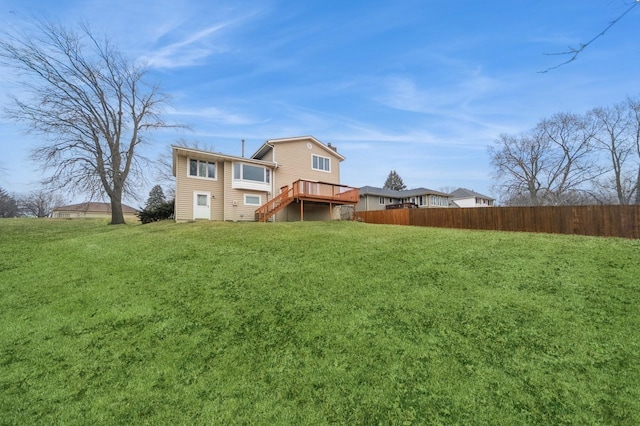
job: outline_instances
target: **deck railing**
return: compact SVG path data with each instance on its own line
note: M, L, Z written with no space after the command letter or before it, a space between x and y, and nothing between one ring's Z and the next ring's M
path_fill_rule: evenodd
M343 185L320 182L316 182L304 180L299 180L293 183L293 198L304 198L323 201L350 204L359 202L359 189Z
M359 189L343 185L320 182L315 182L301 179L293 183L291 187L287 186L281 188L281 193L267 202L256 210L256 220L264 222L295 200L297 199L329 203L342 204L356 204L359 200Z

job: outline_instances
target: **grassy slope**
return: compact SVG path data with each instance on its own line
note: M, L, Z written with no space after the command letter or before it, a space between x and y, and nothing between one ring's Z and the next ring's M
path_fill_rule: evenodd
M430 423L549 424L640 424L640 241L366 225L358 223L222 224L204 223L110 227L96 221L1 220L0 233L0 424L65 423L210 423L315 424Z

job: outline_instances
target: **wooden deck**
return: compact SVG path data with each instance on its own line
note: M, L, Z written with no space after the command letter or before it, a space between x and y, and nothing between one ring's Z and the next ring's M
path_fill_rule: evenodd
M331 210L334 205L357 204L359 200L359 189L343 185L303 180L298 180L290 186L282 187L280 194L269 201L255 211L257 221L264 222L296 200L301 202L301 220L303 220L303 211L304 201L316 202L328 204Z

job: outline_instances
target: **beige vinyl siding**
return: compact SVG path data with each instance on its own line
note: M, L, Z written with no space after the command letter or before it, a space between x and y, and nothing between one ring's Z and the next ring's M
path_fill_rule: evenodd
M286 186L291 187L294 182L301 179L306 180L340 184L340 158L329 148L324 147L310 139L305 138L297 140L274 142L271 150L260 159L274 162L279 165L272 175L275 196L280 193L280 188ZM300 221L300 207L299 203L294 203L276 214L275 221ZM308 205L305 209L305 221L326 216L328 221L329 215L328 208L318 208L317 213L314 206ZM312 169L312 155L330 158L330 172Z
M261 159L261 160L266 161L274 162L273 155L273 150L269 150Z
M292 183L299 179L324 182L336 184L340 184L340 162L339 158L332 154L331 149L324 149L319 145L308 140L299 140L297 141L274 143L273 159L279 166L275 173L274 183L276 188L280 188L286 185L291 186ZM331 162L331 172L326 172L312 169L312 155L330 158ZM311 148L309 149L306 144L310 144Z
M179 155L176 162L176 221L186 221L193 220L193 197L194 191L205 191L211 193L211 220L223 220L223 207L222 202L224 193L223 186L224 181L220 178L224 175L226 169L224 162L216 161L216 180L204 178L199 178L188 176L188 157ZM211 161L210 159L193 157L205 161Z
M259 206L249 205L245 205L245 194L260 196L261 205L268 201L269 194L263 191L243 189L234 189L231 184L233 177L233 163L230 161L225 161L224 181L228 184L225 185L225 197L224 204L225 208L224 221L255 221L255 212Z
M386 209L386 205L391 204L388 197L385 197L385 204L380 204L380 196L376 195L372 195L368 194L360 197L360 200L356 206L356 211L365 211L384 210Z
M220 161L216 163L218 168L217 173L218 173L215 188L212 192L211 209L212 209L211 220L222 220L224 213L224 206L222 202L224 195L224 187L226 181L222 178L225 174L228 167L226 162Z

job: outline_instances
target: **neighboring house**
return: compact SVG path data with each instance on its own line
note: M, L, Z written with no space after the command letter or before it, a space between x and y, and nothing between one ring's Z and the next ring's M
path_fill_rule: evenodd
M456 206L465 208L476 207L489 207L494 206L495 199L464 188L459 188L451 193L451 200Z
M65 218L69 219L78 218L111 218L111 203L93 202L86 202L83 203L57 207L53 209L52 216L54 218ZM129 206L122 204L124 220L138 220L136 214L137 210Z
M449 207L449 203L450 195L445 193L425 188L420 188L400 191L368 186L360 188L359 197L360 199L356 207L356 211L362 211L383 210L395 207L399 205L412 206L420 208L445 208Z
M337 205L354 205L358 200L358 189L340 185L340 163L345 159L332 145L326 145L311 136L268 140L249 158L205 151L179 146L173 146L173 174L176 178L175 221L204 220L231 221L267 221L330 220Z

